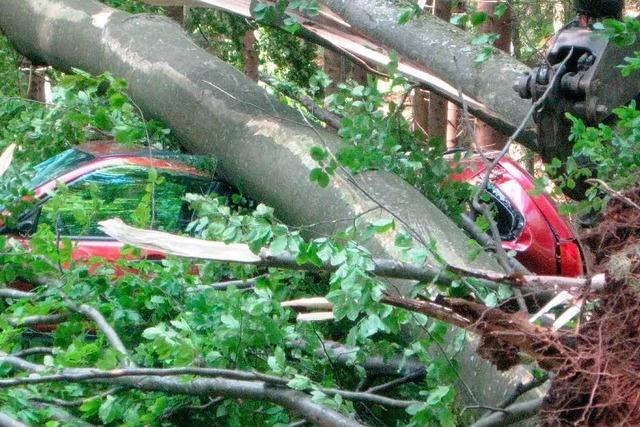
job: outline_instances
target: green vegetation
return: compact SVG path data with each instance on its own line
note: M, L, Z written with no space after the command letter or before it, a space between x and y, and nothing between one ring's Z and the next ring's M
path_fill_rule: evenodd
M154 225L154 210L161 216L182 206L163 195L172 183L155 171L142 178L145 190L131 196L125 209L93 184L76 192L63 188L46 209L28 249L9 236L0 235L0 290L21 282L33 294L28 298L0 299L0 351L10 354L38 345L49 349L26 358L45 366L47 374L78 367L111 370L133 365L143 368L218 368L280 378L275 388L302 391L316 403L372 425L433 426L465 425L473 414L463 411L457 398L458 364L450 355L461 352L466 336L445 323L382 303L384 293L394 289L374 274L375 262L364 244L380 234L392 238L404 261L423 265L428 258L436 267L445 266L435 241L417 241L394 221L354 218L336 235L311 238L306 229L285 226L267 205L244 203L243 196L188 194L184 198L195 214L185 233L202 239L247 244L256 255L265 247L273 257L288 252L307 272L169 257L159 262L143 260L139 249L125 248L126 258L112 264L99 259L80 263L72 257L75 242L54 228L61 218L81 224L84 231L95 224L99 209L108 208L109 214L134 210L127 223L145 228ZM386 170L404 178L455 220L466 210L472 188L446 179L455 169L445 157L444 141L430 140L411 130L404 103L412 85L398 73L396 60L385 70L386 78L369 76L366 83L339 82L337 91L324 99L324 90L331 82L315 62L318 48L295 37L299 24L285 21L281 30L258 24L256 45L262 70L342 117L341 145L335 156L322 147L314 147L310 154L317 164L309 178L325 188L340 167L353 174L369 170ZM10 227L32 204L27 184L34 165L75 145L95 139L113 139L122 144L139 144L178 151L179 145L165 125L146 118L126 93L127 83L108 74L93 76L77 69L71 74L49 71L54 86L51 105L26 100L27 78L19 71L20 57L0 36L0 150L15 142L18 147L12 166L0 182L0 206L9 211L4 223ZM54 420L58 406L79 420L103 425L285 425L299 421L294 413L267 399L196 396L93 381L53 381L0 389L0 410L30 424L55 427L67 424ZM597 178L618 192L637 184L640 161L640 114L634 104L616 110L616 122L589 129L573 117L574 154L559 182L570 189L579 178ZM208 49L239 69L245 68L242 36L252 28L246 21L218 12L197 10L191 15L188 31ZM454 296L494 307L512 296L510 286L487 287L485 281L451 273L450 287L423 281L408 295L422 301ZM393 379L397 375L368 375L365 362L373 356L400 360L402 366L418 361L424 368L424 377L392 387L387 396L403 402L396 406L366 402L335 390L365 390ZM296 322L296 312L280 305L287 300L323 295L333 304L334 322L312 323ZM254 10L266 22L288 6L311 15L317 13L317 1L283 1ZM520 30L534 38L521 45L523 58L531 57L548 34L549 20L530 30L524 27L537 18L526 16ZM574 212L602 211L609 197L595 185ZM123 353L80 305L98 310L120 337L129 354ZM456 24L475 28L487 21L487 14L472 11L455 17ZM131 12L157 11L132 0L111 0L104 2ZM342 361L326 350L326 341L338 341L349 349ZM42 327L48 322L31 322L32 316L68 315L53 328ZM475 42L486 47L484 60L492 53L495 34L478 35ZM404 23L421 11L411 5L398 19ZM0 376L15 376L12 366L0 362ZM629 59L623 72L630 73L639 68L637 59ZM253 282L251 289L226 282L239 280ZM96 207L92 212L78 209L89 201ZM554 162L546 167L551 173L564 165ZM616 29L618 36L631 30L627 26ZM316 268L328 264L332 273ZM176 223L164 228L175 232Z

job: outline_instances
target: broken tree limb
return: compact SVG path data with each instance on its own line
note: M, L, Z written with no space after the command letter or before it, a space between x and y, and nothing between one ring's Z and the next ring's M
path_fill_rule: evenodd
M248 195L275 208L279 218L291 225L319 224L313 232L332 234L341 225L328 222L337 218L354 217L379 203L388 207L426 239L438 242L441 255L455 265L499 269L489 256L482 254L472 262L468 256L467 237L447 218L415 190L394 175L380 171L363 173L350 182L341 171L333 177L328 188L323 189L309 179L309 172L318 166L309 153L313 146L322 146L334 151L338 144L337 136L320 129L312 128L297 111L282 104L237 70L196 46L176 24L165 18L152 15L132 15L106 7L93 0L7 0L0 3L0 27L18 49L27 56L66 70L76 67L95 74L108 71L129 81L129 93L147 116L164 120L188 151L214 154L219 160L221 174ZM370 247L374 254L396 253L392 239L377 239Z
M537 398L524 402L514 404L506 408L506 412L495 412L483 418L482 418L472 425L472 427L489 427L506 426L514 424L519 421L525 420L534 417L538 412L543 402L543 398Z
M61 370L57 374L45 375L47 368L43 365L35 364L16 357L0 354L0 360L16 369L31 372L29 377L0 380L0 387L12 387L17 385L59 382L84 382L103 383L124 386L146 391L155 391L196 396L205 396L218 395L246 399L271 401L301 415L308 421L319 425L337 427L354 427L363 426L355 420L314 402L310 395L263 380L264 376L242 371L219 370L221 374L228 374L227 377L215 375L215 370L210 370L210 377L200 377L187 382L175 375L202 374L207 370L203 368L151 369L120 369L109 371L104 371L88 368L73 368Z
M335 271L340 267L327 262L320 266L309 264L299 264L294 255L287 253L272 255L266 247L256 254L245 244L210 241L163 232L132 227L116 218L99 222L99 227L104 233L123 243L149 250L156 250L171 255L200 259L306 271L311 270ZM483 280L488 287L495 287L501 283L523 288L528 290L561 288L566 289L578 289L583 292L585 286L589 285L591 290L601 290L607 282L604 273L586 279L555 276L520 275L509 275L483 270L466 270L451 266L436 268L425 265L409 264L392 259L374 258L373 262L375 266L371 273L380 277L411 280L422 282L434 282L445 286L457 279L457 275Z
M296 34L308 41L319 45L345 56L355 63L366 67L370 64L381 67L386 67L391 60L390 49L380 44L377 40L370 38L359 32L338 16L323 6L317 16L304 16L288 11L288 15L296 19L301 24L301 30ZM460 106L461 100L451 75L440 73L441 78L434 74L430 66L418 63L405 56L401 50L393 48L401 53L398 57L398 72L404 75L411 81L418 83L420 87L438 95ZM508 116L504 117L482 101L472 97L465 91L464 98L470 112L479 119L497 129L502 129L506 134L508 129L515 128ZM214 8L248 18L252 18L251 7L251 0L177 0L181 3L190 4L196 2L198 7ZM174 0L144 0L150 4L163 4ZM526 132L522 139L535 138L531 132ZM376 69L370 68L369 72L377 75Z
M472 35L430 14L423 14L404 24L399 24L400 5L390 0L322 0L321 2L366 36L397 52L402 56L426 68L436 75L452 84L456 83L454 77L459 80L464 93L474 98L495 114L497 120L476 116L506 134L512 134L526 114L530 104L521 99L511 87L522 74L529 72L529 68L505 53L496 49L488 60L479 65L475 60L482 50L483 46L475 46L471 43ZM535 150L535 131L529 127L518 140ZM459 69L455 65L454 57L458 61Z

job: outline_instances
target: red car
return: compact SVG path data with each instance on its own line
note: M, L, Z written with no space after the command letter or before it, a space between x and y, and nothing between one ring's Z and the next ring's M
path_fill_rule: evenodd
M92 142L66 151L37 166L31 186L39 200L38 207L22 218L17 233L26 237L41 223L48 223L63 236L71 238L77 245L73 253L74 259L86 259L96 256L113 262L121 257L122 244L102 234L96 225L101 220L118 217L131 224L145 194L150 171L153 167L164 181L155 188L154 228L170 232L182 232L191 220L191 213L183 197L186 193L207 194L211 192L230 195L229 187L206 172L189 164L190 156L138 147L128 148L114 143ZM533 178L511 159L504 158L493 172L489 191L497 208L497 221L505 249L517 251L517 259L534 273L548 275L578 276L583 273L583 261L574 233L568 223L560 216L554 203L547 195L534 196L530 194L534 187ZM457 180L476 184L481 180L485 169L481 159L462 160L466 170L452 177ZM51 196L60 181L68 187L63 206L57 206ZM162 253L146 252L147 259L162 259ZM16 229L3 231L16 233Z
M509 157L504 157L492 172L488 190L497 212L496 220L502 240L502 245L505 249L517 251L516 258L532 272L542 275L558 275L572 277L578 277L584 273L584 264L582 254L574 232L567 220L560 215L553 200L547 194L533 195L535 186L533 177ZM464 168L463 172L453 175L453 179L479 185L485 175L485 163L478 157L460 161Z
M41 223L49 224L64 237L69 237L75 244L73 259L88 259L95 256L111 261L121 259L122 244L104 235L98 228L97 222L118 216L128 223L135 223L133 217L151 224L153 215L153 228L169 232L182 232L191 220L192 213L183 198L186 193L207 194L211 192L227 194L228 188L209 173L196 166L196 157L141 147L127 147L109 142L91 142L63 152L36 166L36 173L29 184L39 201L36 208L21 217L17 230L5 229L5 233L18 234L26 239ZM158 180L153 193L155 207L152 211L141 206L141 202L146 195L152 168L157 172ZM59 184L64 183L67 187L62 204L56 203L52 194ZM163 254L146 251L144 256L148 259L162 259Z

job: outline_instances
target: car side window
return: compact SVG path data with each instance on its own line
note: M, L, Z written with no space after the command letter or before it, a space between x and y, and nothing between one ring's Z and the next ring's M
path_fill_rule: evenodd
M183 198L186 193L206 194L211 184L210 180L163 169L159 170L157 183L151 192L149 169L141 166L118 166L95 171L69 184L67 188L43 204L39 222L48 224L59 231L61 235L76 237L104 236L97 226L100 221L116 217L120 218L128 224L171 232L181 231L185 226L183 218L188 211Z

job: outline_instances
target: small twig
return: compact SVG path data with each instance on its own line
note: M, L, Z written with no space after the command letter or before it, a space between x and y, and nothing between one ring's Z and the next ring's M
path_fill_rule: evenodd
M549 375L545 375L536 379L536 378L526 383L519 382L516 387L497 407L506 408L516 402L518 398L529 391L541 386L549 380Z
M462 413L463 413L468 410L487 410L493 413L494 412L501 412L507 414L511 413L507 410L502 408L484 405L468 405L470 406L465 406L462 411Z
M26 349L22 350L12 353L11 356L19 358L23 358L27 356L39 354L48 354L50 355L54 354L54 349L50 347L33 347Z
M193 288L188 289L185 291L190 293L209 290L225 290L235 286L238 289L246 289L253 288L258 280L268 275L263 273L263 275L257 276L253 278L233 280L216 283L208 285L200 285Z
M7 319L7 321L12 327L29 326L51 324L58 324L63 322L67 320L71 315L71 313L67 312L65 313L57 313L45 315L41 315L27 316L22 318L16 319Z
M395 379L380 385L370 387L365 391L368 393L380 393L387 392L407 383L418 381L424 379L426 372L423 370L418 370L400 378Z
M122 387L114 387L103 392L86 398L69 401L61 399L54 398L50 398L36 397L30 399L30 400L43 403L56 405L62 407L77 407L94 400L101 399L107 396L117 393L125 389Z
M592 178L584 180L585 182L591 184L595 184L601 187L606 193L619 200L631 207L640 210L640 205L639 205L629 198L622 193L611 188L607 183L600 179Z
M484 427L503 426L510 425L519 421L533 417L537 414L543 402L543 398L537 398L537 399L515 404L505 408L508 412L494 412L482 418L472 425L471 427Z
M35 296L35 294L31 292L22 291L14 289L6 288L1 288L0 291L0 298L4 298L23 299L31 298Z

